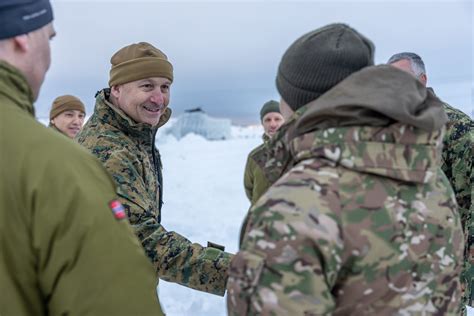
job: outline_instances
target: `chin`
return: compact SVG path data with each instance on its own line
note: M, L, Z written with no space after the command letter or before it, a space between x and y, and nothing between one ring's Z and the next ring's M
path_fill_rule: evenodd
M152 120L146 120L148 121L143 121L143 123L150 125L153 127L157 125L158 125L159 121L160 120L156 120L150 121Z
M156 118L157 117L151 118L145 121L145 123L151 125L151 126L155 126L159 124L161 115L160 117Z

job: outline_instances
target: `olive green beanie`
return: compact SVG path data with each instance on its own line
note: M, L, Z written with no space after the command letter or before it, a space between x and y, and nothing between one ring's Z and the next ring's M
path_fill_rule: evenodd
M150 44L145 42L139 42L141 43L134 44L124 47L118 51L112 56L111 61L112 66L110 72L109 87L138 80L154 77L163 77L173 81L173 66L168 60L166 55L161 51Z
M328 25L310 32L297 39L285 52L279 66L276 81L277 88L284 101L294 110L314 100L353 73L363 68L374 64L374 45L369 39L347 25L338 23Z
M77 110L83 112L84 114L86 113L84 105L80 99L74 96L70 95L65 95L57 97L54 101L51 108L49 117L51 121L53 119L60 114L65 111L72 110Z
M260 113L260 117L261 121L263 121L263 117L267 114L273 112L280 113L279 102L272 100L270 100L263 105L261 110Z

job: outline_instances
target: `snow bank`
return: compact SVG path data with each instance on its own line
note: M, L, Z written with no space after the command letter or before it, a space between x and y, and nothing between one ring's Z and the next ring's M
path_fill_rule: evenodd
M232 127L232 139L225 141L209 141L200 135L188 134L179 141L173 137L160 140L162 133L157 138L157 144L162 157L164 169L164 204L162 212L162 223L166 229L178 232L194 242L206 245L209 240L226 246L226 250L235 253L238 249L238 239L241 224L249 206L243 187L243 174L247 156L250 151L261 143L261 128L254 128ZM226 315L225 298L196 291L174 284L160 281L159 288L159 297L167 315Z
M188 134L193 133L204 137L209 140L223 140L231 138L231 123L230 119L221 119L213 118L201 111L197 111L195 112L189 112L181 114L176 121L167 131L167 133L171 134L178 139L180 139Z

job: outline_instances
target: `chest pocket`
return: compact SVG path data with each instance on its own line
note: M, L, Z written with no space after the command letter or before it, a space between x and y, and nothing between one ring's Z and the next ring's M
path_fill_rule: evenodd
M153 215L160 223L161 219L160 211L161 207L161 188L158 171L161 165L155 166L152 155L144 155L139 157L142 165L141 169L142 171L142 179L145 186L146 193L149 200L154 205L150 208L153 210ZM161 175L161 169L160 172Z

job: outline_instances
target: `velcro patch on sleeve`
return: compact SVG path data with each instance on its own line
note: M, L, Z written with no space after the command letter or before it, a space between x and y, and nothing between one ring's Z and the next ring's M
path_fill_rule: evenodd
M113 200L109 202L109 206L114 216L117 220L121 220L126 218L126 215L124 206L117 200Z

